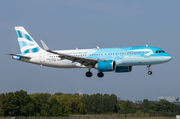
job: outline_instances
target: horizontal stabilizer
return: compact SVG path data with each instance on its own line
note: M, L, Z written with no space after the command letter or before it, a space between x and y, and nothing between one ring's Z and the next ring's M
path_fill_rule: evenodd
M15 56L28 59L31 59L31 57L24 56L15 54L6 54L8 55Z

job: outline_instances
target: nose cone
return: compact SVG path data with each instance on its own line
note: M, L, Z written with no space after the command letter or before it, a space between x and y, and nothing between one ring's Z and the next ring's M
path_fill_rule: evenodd
M172 56L168 54L165 56L164 55L164 59L167 61L170 61L172 58Z

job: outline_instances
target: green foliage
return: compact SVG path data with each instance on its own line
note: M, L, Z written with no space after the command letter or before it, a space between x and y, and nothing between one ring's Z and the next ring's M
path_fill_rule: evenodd
M20 115L27 116L32 116L34 111L34 102L31 98L27 93L26 91L20 90L21 91L16 91L14 94L15 99L16 97L16 105L18 105L18 114L15 116L22 116Z
M155 112L156 104L153 102L149 101L146 99L144 99L142 104L140 105L142 110L142 112L147 113L151 113Z
M50 98L55 98L62 106L62 110L64 114L64 116L68 116L70 114L85 114L87 112L85 108L84 102L80 96L75 94L75 95L66 94L63 94L59 95L54 95Z
M33 93L35 94L30 94L30 96L35 102L35 108L34 112L38 114L35 115L44 116L48 116L51 114L49 112L50 108L50 104L49 99L51 96L51 94L47 93Z
M128 100L126 101L122 100L118 102L118 108L119 108L118 112L121 114L134 113L137 111L137 106L132 102Z
M159 100L161 101L157 102L155 110L158 112L164 112L162 113L167 112L173 112L173 104L166 100Z
M20 115L27 116L32 116L34 111L34 104L32 100L29 95L28 95L26 91L21 90L19 91L14 92L16 93L10 92L5 94L1 94L1 100L0 98L1 106L0 115L9 116L22 116Z
M112 95L105 94L103 95L98 93L98 94L89 95L85 94L83 94L82 99L84 100L85 106L86 109L89 114L93 114L108 113L112 113L117 112L116 106L117 102L117 98L116 95L112 94Z
M41 93L27 94L27 92L22 90L19 91L0 94L0 116L33 116L34 114L37 116L55 116L53 117L62 116L68 116L71 114L106 114L119 113L123 114L132 113L157 113L155 112L162 113L180 113L180 105L173 104L165 100L160 100L160 101L156 103L149 101L146 99L144 99L142 104L140 105L136 105L132 102L127 100L127 101L122 100L118 102L117 103L117 99L116 95L112 94L113 95L105 94L91 94L93 95L84 94L80 97L79 94L64 94L60 92L56 93L52 95L48 93Z
M60 106L60 103L54 98L52 98L51 101L51 105L50 112L52 116L64 116L63 112L63 108L61 104Z

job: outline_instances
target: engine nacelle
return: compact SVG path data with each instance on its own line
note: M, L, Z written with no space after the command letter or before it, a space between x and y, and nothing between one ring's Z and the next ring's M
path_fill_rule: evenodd
M95 68L99 70L100 71L114 71L115 70L116 62L113 60L106 60L104 61L98 61L98 62L95 66Z
M115 72L119 73L124 72L131 72L132 70L132 66L118 66L117 68L116 66Z

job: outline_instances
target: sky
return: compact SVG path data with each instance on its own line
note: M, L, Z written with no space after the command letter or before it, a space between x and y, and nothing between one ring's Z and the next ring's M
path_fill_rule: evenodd
M0 49L0 93L14 92L22 89L28 92L29 94L38 92L41 93L48 93L53 94L57 92L68 93L76 93L80 90L82 93L91 94L101 93L102 94L114 94L123 100L141 100L145 99L152 100L158 100L158 96L175 96L180 97L180 76L179 69L180 63L179 61L180 57L179 53L180 49L180 0L175 0L171 1L167 0L101 0L45 0L31 1L18 0L14 1L1 1L0 8L0 34L1 38ZM41 47L42 47L40 40L42 40L53 50L63 50L79 48L79 49L96 48L97 45L101 48L118 47L122 47L143 46L147 45L161 48L172 56L172 60L166 63L157 65L152 65L151 70L153 73L150 77L147 73L148 70L146 66L134 66L131 73L120 73L110 72L104 73L104 78L98 78L97 75L98 70L92 69L93 76L90 78L86 78L85 73L89 70L85 69L65 69L45 67L14 60L6 54L10 53L19 54L20 51L14 27L16 26L23 26Z

